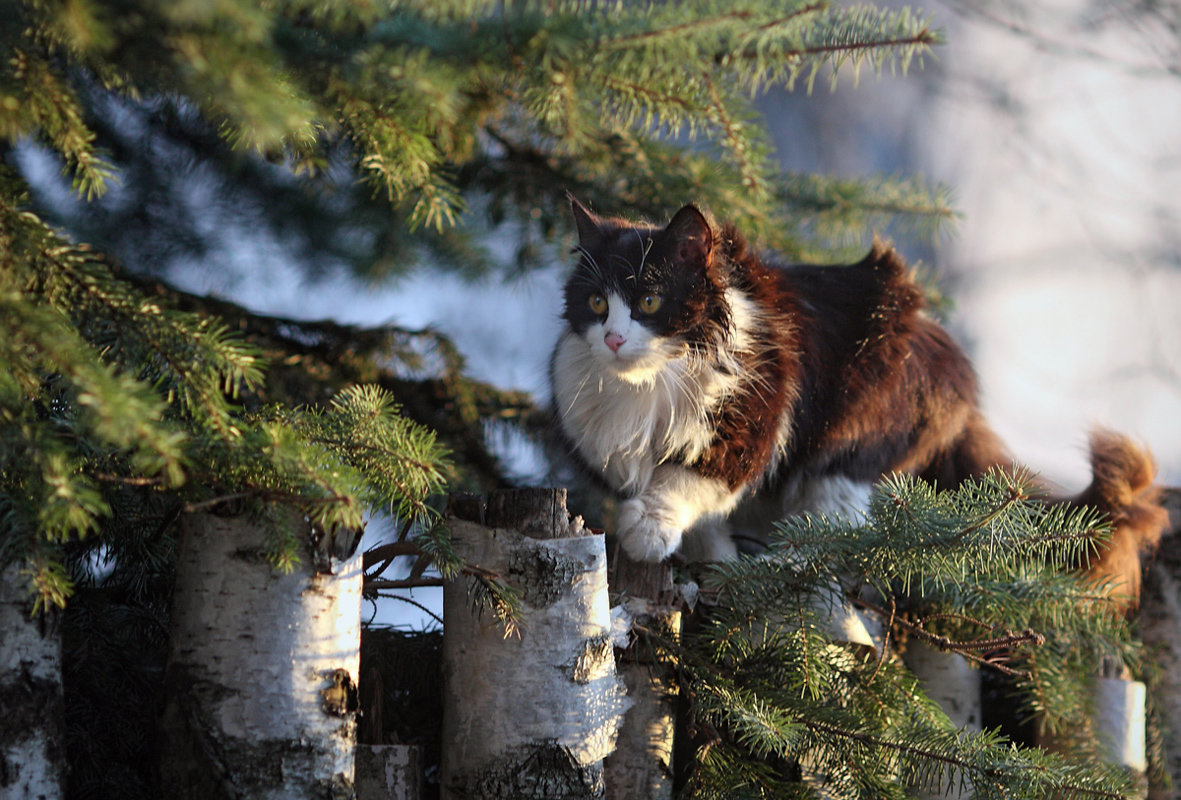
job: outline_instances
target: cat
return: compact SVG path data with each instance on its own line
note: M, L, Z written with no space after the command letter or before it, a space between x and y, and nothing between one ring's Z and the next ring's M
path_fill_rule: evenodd
M855 265L791 265L753 251L733 225L720 225L693 204L682 207L665 227L597 216L571 197L580 257L564 288L563 328L550 359L552 398L559 436L582 466L622 497L616 528L622 547L634 561L661 561L682 547L704 561L735 557L736 548L722 520L742 501L769 506L772 520L803 511L847 513L865 508L871 484L892 471L912 473L945 489L1013 461L980 412L975 370L944 328L923 313L925 295L896 251L876 238L868 255ZM1130 530L1131 553L1153 543L1166 523L1150 492L1155 467L1149 454L1126 438L1103 431L1091 440L1095 483L1075 501L1099 506ZM1112 557L1108 568L1130 582L1128 559Z

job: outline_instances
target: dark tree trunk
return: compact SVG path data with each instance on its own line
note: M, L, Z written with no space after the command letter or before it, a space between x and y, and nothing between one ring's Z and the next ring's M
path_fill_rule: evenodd
M625 716L614 752L605 759L607 800L669 800L673 795L673 756L677 693L671 666L663 662L644 637L637 635L628 647L618 652L619 670L632 703ZM624 608L638 628L675 634L681 623L680 596L675 590L670 569L667 565L631 562L621 551L615 558L611 586L613 594L622 596Z

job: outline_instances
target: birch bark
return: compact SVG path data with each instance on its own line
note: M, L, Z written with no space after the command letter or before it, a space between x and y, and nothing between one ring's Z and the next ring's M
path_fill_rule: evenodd
M288 800L354 797L355 688L359 667L361 556L356 553L343 562L332 561L332 575L314 572L308 558L289 575L276 572L265 557L264 528L247 518L199 514L182 518L166 686L167 698L162 727L165 737L162 771L163 787L172 797L197 800L251 798ZM300 517L290 524L307 527Z
M64 735L64 712L61 671L61 639L53 616L30 617L31 601L26 591L28 580L19 574L22 564L16 563L0 572L0 703L0 800L57 800L63 796L65 768Z
M497 621L473 613L464 576L444 588L444 695L442 797L468 800L596 798L604 797L603 759L613 748L627 700L615 671L603 536L585 531L579 518L570 521L565 509L565 490L523 490L493 493L486 505L478 502L452 503L449 521L457 553L522 592L521 636L507 638Z

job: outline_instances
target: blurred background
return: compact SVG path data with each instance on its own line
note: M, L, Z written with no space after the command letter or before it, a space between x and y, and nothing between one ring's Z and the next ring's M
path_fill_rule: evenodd
M1017 458L1071 491L1088 480L1085 437L1092 426L1104 425L1140 438L1155 450L1164 483L1181 484L1181 123L1181 10L1176 3L1046 0L1034 3L931 3L924 7L948 42L905 76L843 75L833 92L822 78L811 93L774 91L759 99L779 161L788 169L837 176L916 173L948 187L959 218L932 240L883 229L951 301L943 318L976 361L988 415ZM184 291L227 299L258 313L296 319L438 330L455 342L470 376L504 389L522 390L545 402L548 352L559 330L560 296L571 242L526 244L507 225L478 266L444 247L399 255L352 200L343 167L338 208L331 197L309 213L297 187L261 161L240 168L258 171L257 193L240 173L231 181L200 158L205 134L182 106L164 111L149 104L106 107L103 135L127 179L95 204L74 198L51 157L29 145L11 153L47 213L133 270L161 278ZM552 475L543 452L528 437L490 425L485 436L513 482L538 483ZM430 623L412 606L390 612L411 624ZM415 590L414 600L438 612L435 590ZM379 520L369 537L388 535ZM668 198L670 206L696 198Z

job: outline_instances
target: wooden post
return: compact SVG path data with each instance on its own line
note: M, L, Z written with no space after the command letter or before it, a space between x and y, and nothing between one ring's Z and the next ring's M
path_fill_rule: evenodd
M1163 724L1163 765L1171 777L1174 787L1150 786L1149 797L1154 800L1177 797L1177 787L1181 787L1181 488L1168 488L1164 494L1164 504L1170 515L1170 528L1161 540L1160 547L1145 574L1139 612L1142 638L1157 666L1158 680L1151 688L1152 701Z
M570 519L565 507L565 490L530 489L495 492L485 500L469 496L452 498L447 518L458 554L522 593L520 636L506 636L502 626L488 616L481 618L472 609L466 575L444 586L443 719L442 797L468 800L602 798L604 794L602 758L613 749L627 699L615 672L603 536L586 531L580 518Z
M248 516L222 517L208 513L182 516L166 684L162 778L170 798L201 800L229 798L349 798L353 796L356 698L360 642L361 554L331 562L332 574L315 572L308 558L290 574L280 573L268 562L264 527ZM301 514L291 510L290 524L311 533Z
M356 752L356 780L355 784L357 800L420 800L422 791L421 748L411 745L380 745L358 744Z
M61 639L58 629L59 614L53 613L36 618L30 615L32 599L28 592L29 577L20 573L25 563L17 562L0 571L0 680L0 800L25 800L30 797L57 800L64 795L65 757L64 712L61 670Z
M673 748L674 744L676 687L669 668L651 649L643 636L635 636L629 646L618 653L619 669L633 703L626 713L615 750L605 761L607 799L612 800L670 800L673 793ZM612 593L620 598L622 606L636 627L678 634L680 627L679 595L675 592L670 569L665 565L631 562L621 551L615 556L611 582Z

